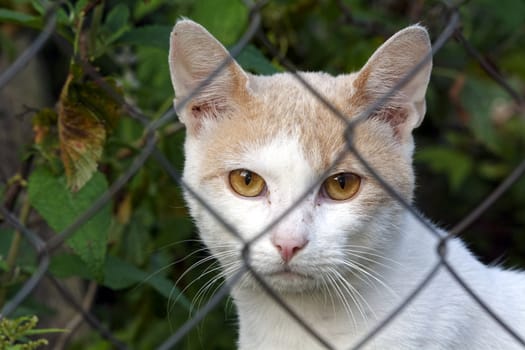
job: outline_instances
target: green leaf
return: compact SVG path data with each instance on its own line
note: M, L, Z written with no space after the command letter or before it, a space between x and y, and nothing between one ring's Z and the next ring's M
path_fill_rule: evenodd
M108 255L104 265L104 280L100 283L109 288L115 290L120 290L143 284L150 286L167 299L174 298L184 307L189 310L191 306L190 302L170 280L160 274L148 273L121 259L112 255ZM60 278L79 277L90 280L95 279L92 273L78 256L70 254L64 253L52 257L50 268L51 273L55 276Z
M236 59L241 66L245 69L255 73L260 74L269 75L278 72L278 71L265 56L261 53L259 49L252 45L249 45L244 48Z
M166 1L164 0L150 0L148 1L138 1L135 3L135 7L133 11L133 16L135 21L139 21L140 20L144 17L156 11L164 5L165 5Z
M245 30L248 19L248 9L242 0L223 0L221 1L196 1L191 16L191 18L202 25L220 41L225 46L233 45L239 38Z
M493 103L499 100L508 100L509 98L504 91L497 85L489 81L473 78L469 78L461 95L461 101L469 113L469 126L478 140L484 144L489 149L493 152L498 155L502 153L501 143L496 132L492 114L493 108Z
M119 30L126 25L129 18L129 14L130 14L128 6L122 3L117 4L109 13L106 19L105 24L106 28L111 31L115 32Z
M490 161L481 162L478 166L480 175L486 179L495 180L499 180L503 179L507 175L508 175L511 170L508 165L500 162Z
M49 269L52 274L57 277L60 278L78 277L89 280L94 279L93 275L79 256L65 253L52 256L50 265Z
M156 25L150 25L131 29L121 36L117 41L118 44L124 44L151 47L161 48L167 52L169 47L169 39L172 27L168 26Z
M126 260L138 265L143 265L148 257L146 252L150 238L146 221L150 213L147 209L141 208L137 208L137 213L133 217L129 225L127 225L126 233L123 238L122 243ZM150 225L154 225L153 221ZM155 220L153 217L151 220Z
M82 189L75 193L69 191L66 184L66 180L64 176L57 177L45 168L38 168L30 175L28 188L29 198L32 205L46 221L50 227L57 232L61 232L71 224L95 202L108 188L107 182L103 175L97 172L92 178ZM106 247L108 236L108 230L111 220L110 204L102 208L76 231L72 236L67 239L68 244L87 266L90 273L94 275L97 280L101 280L103 276L103 269L106 253Z
M8 271L8 266L6 261L5 261L3 256L0 256L0 271L4 272Z
M41 23L41 21L38 17L15 11L7 9L0 9L0 22L7 22L20 24L30 26L34 26Z
M17 268L21 271L34 271L36 264L36 254L34 249L28 241L24 239L20 243L20 244L16 260L16 264ZM14 231L6 228L0 228L0 270L4 269L8 266L5 265L6 261L5 260L8 255L9 250L12 244L13 239L14 235Z
M119 37L130 28L128 26L128 21L130 14L128 6L124 4L120 3L112 9L109 13L104 24L104 30L109 34L107 39L106 39L108 43L115 41Z
M513 75L518 75L521 80L525 82L525 65L523 65L524 55L523 50L519 47L513 50L515 51L509 53L500 59L501 65L501 69L507 72L512 72Z
M53 333L62 333L69 332L69 330L68 329L54 328L47 328L43 329L36 329L28 330L26 333L26 335L30 336L35 335L39 335Z
M137 60L142 63L138 65L135 72L138 80L144 83L136 87L135 97L141 107L148 109L155 109L162 105L163 101L172 98L173 94L171 83L167 57L167 52L153 47L146 47L142 46L136 48L136 52Z
M71 22L69 17L65 10L63 8L59 8L56 13L57 15L57 21L60 25L61 24L69 25L70 23Z
M75 5L75 13L78 17L80 14L80 12L84 10L88 4L89 2L89 0L79 0Z
M415 159L423 162L436 172L441 173L447 176L450 188L454 191L457 191L471 173L473 168L472 158L456 150L442 147L426 147L426 148L416 153Z
M149 285L166 298L176 298L180 304L189 310L191 305L189 301L184 296L176 286L168 279L158 274L150 273L144 271L114 256L109 255L106 262L105 271L105 278L103 284L112 289L117 290L127 288L141 283Z
M40 15L44 15L46 10L45 9L44 5L41 0L32 0L31 3L32 6L34 10L40 14Z

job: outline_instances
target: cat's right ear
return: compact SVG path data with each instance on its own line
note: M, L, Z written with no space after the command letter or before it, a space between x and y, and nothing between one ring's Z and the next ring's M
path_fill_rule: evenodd
M177 22L170 37L169 65L172 82L175 92L174 104L180 120L184 123L189 133L195 135L199 132L204 123L211 122L234 113L247 97L248 91L248 76L230 55L224 46L218 41L203 27L197 23L190 20L185 19ZM216 74L210 81L204 82L211 74ZM224 65L220 72L215 72L220 65Z
M375 103L384 96L398 83L414 69L417 64L423 63L419 70L401 87L394 94L374 115L379 119L389 123L393 128L401 143L411 143L411 130L420 124L426 112L425 95L430 76L432 66L431 53L431 43L426 29L418 25L413 25L396 33L375 51L354 81L354 103L363 107L367 107Z

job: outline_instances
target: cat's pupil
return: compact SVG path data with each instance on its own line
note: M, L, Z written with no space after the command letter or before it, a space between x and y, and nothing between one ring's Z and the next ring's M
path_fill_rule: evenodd
M338 182L341 189L344 189L346 185L346 178L347 177L339 175L341 176L337 176L336 179Z
M244 171L242 175L244 178L245 185L247 185L247 186L251 183L252 177L252 176L251 172L247 171Z

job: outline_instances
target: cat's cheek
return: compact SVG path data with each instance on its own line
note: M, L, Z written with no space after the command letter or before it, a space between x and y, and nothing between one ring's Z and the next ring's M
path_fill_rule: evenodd
M236 233L241 236L243 240L250 240L258 234L263 231L268 221L269 210L269 206L266 200L262 198L254 199L246 199L234 194L228 189L223 187L222 195L215 198L210 202L217 210L218 214L235 229ZM226 229L221 229L228 233Z
M316 239L320 241L325 248L333 251L337 251L350 242L355 236L360 235L364 228L365 224L363 219L362 206L356 201L352 202L347 202L333 205L333 203L319 206L316 211Z

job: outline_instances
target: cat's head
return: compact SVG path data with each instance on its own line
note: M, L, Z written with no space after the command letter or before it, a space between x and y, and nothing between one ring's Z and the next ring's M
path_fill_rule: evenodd
M180 120L186 125L185 164L183 178L186 184L239 233L244 241L249 241L272 225L250 248L250 263L273 287L283 291L302 291L326 285L325 278L357 274L380 255L400 233L398 227L402 211L401 206L347 147L349 141L371 167L407 201L411 202L414 186L412 163L413 142L412 131L422 121L425 111L425 93L431 70L430 59L419 72L382 106L356 125L352 133L345 133L347 124L379 99L430 53L430 42L426 30L420 26L411 26L397 33L381 46L359 72L334 77L325 73L300 73L301 77L346 117L343 121L312 94L290 72L267 76L256 76L246 72L230 57L227 50L200 25L189 20L180 20L171 34L169 61L172 80L176 95L175 104ZM210 250L219 259L227 275L240 268L243 243L214 218L187 190L186 198L203 240ZM253 286L249 278L243 285ZM290 208L290 212L274 224ZM216 75L205 83L210 74ZM223 63L224 69L215 71Z

